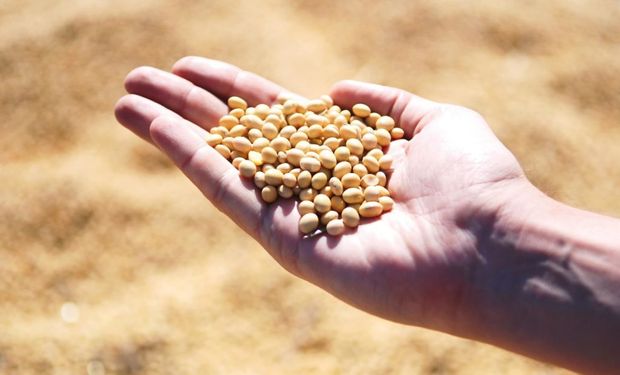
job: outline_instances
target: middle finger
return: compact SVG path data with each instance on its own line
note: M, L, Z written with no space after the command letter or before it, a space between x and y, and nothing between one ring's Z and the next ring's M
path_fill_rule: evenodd
M218 124L219 118L227 113L227 105L205 89L196 86L191 82L174 74L150 67L139 67L130 72L125 81L126 90L131 94L139 95L152 100L177 113L186 119L208 130Z

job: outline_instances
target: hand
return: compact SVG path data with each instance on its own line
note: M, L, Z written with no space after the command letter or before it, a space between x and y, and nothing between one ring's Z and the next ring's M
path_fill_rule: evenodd
M478 265L477 238L490 217L499 213L507 200L529 185L514 157L498 140L483 119L473 111L460 107L432 102L398 89L352 81L338 82L329 93L338 105L346 109L359 102L368 104L374 111L392 116L405 131L407 140L394 141L387 152L394 157L393 172L387 185L395 201L394 209L375 220L363 220L359 227L337 238L321 235L305 237L298 230L299 215L294 200L281 200L271 205L264 204L252 183L241 178L231 164L204 142L204 134L227 110L226 99L233 94L242 97L250 104L272 103L284 89L265 79L225 63L196 57L187 57L176 63L171 73L144 66L129 73L125 83L128 94L116 104L116 119L136 134L159 146L211 202L254 238L288 271L319 286L341 299L368 312L399 322L424 326L463 336L476 336L471 330L477 315L472 286Z

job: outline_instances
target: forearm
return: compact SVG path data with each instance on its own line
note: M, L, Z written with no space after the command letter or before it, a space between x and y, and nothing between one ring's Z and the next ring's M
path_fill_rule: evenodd
M487 231L480 234L478 247L480 262L474 283L482 308L480 339L538 359L588 373L616 373L620 371L620 220L610 218L575 209L554 201L537 192L530 192L526 187L523 193L512 196L509 203L493 217Z

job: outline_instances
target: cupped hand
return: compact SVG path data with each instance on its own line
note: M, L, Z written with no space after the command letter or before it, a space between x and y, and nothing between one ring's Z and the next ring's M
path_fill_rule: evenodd
M468 330L476 316L475 295L472 291L479 261L478 240L489 220L500 211L506 200L527 182L517 161L494 135L481 116L468 109L429 101L399 89L353 81L342 81L332 87L330 94L341 108L349 108L356 103L365 103L378 113L392 116L405 131L406 139L391 142L388 152L395 159L388 186L395 203L393 210L374 220L363 219L358 229L348 229L341 237L331 237L326 234L302 235L298 230L299 216L294 199L280 200L274 204L265 204L251 182L240 177L234 167L204 141L205 130L217 124L219 117L227 112L226 99L233 95L242 97L251 105L262 103L272 104L285 89L263 78L222 62L196 57L185 57L175 64L171 73L147 67L137 68L128 75L125 84L128 94L117 101L116 112L117 120L139 136L159 147L203 193L211 202L254 238L288 271L321 287L344 301L369 312L395 321L423 326L465 336L474 335Z

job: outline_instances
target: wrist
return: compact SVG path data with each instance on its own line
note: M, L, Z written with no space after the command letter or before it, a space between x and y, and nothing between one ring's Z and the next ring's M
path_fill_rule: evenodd
M620 223L616 220L572 208L551 199L527 182L498 194L502 203L494 210L482 210L476 233L478 259L472 282L472 295L477 315L471 330L475 338L536 358L583 371L603 372L618 365L616 349L620 332L620 293L616 290L620 279Z

